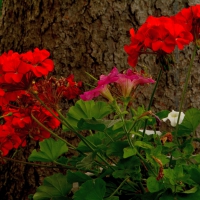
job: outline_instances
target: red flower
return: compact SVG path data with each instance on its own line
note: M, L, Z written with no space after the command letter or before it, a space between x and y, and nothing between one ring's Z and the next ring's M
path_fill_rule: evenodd
M53 61L49 59L48 60L49 54L50 55L48 51L44 50L40 50L37 48L32 52L30 51L21 55L15 52L11 51L0 56L0 88L1 88L0 92L0 96L3 96L6 91L6 93L8 92L20 90L28 90L33 80L37 77L46 76L49 72L53 70ZM9 100L6 101L9 102Z
M16 101L18 99L16 98L25 93L26 93L26 92L22 90L17 90L19 91L13 91L4 93L4 95L3 94L3 92L1 93L3 96L1 96L0 97L0 106L1 106L4 111L6 107L7 108L9 103L12 101Z
M75 82L74 79L74 75L70 75L70 76L66 78L67 83L66 86L65 86L61 89L63 89L63 97L69 100L76 98L79 94L81 94L80 86L81 88L82 86L82 82Z
M48 79L38 81L34 86L33 84L32 90L36 91L37 92L40 99L48 106L56 110L57 108L58 110L58 103L60 102L61 98L65 98L69 100L72 99L76 98L81 92L80 88L82 87L82 82L75 82L74 79L74 75L70 75L69 77L65 78L61 77L60 79L56 79L55 77L52 77Z
M135 32L133 28L131 29L130 30L131 39L131 43L130 45L126 45L125 44L124 49L128 55L129 55L128 60L129 65L133 67L137 64L138 58L140 54L141 49L144 47L144 42L145 36L142 34L145 33L140 30L142 30L142 26L138 31L136 35Z
M26 53L22 54L21 55L21 59L30 66L31 70L37 78L38 77L45 76L54 69L54 65L52 60L47 58L51 55L50 54L47 50L43 49L44 50L38 50L40 49L36 48L35 47L34 52L30 51Z
M200 3L199 5L191 6L192 7L182 9L181 11L171 18L175 21L175 22L181 24L182 26L193 34L194 41L198 40L200 37Z
M19 83L22 79L23 75L29 71L30 69L28 66L24 65L20 58L20 56L18 53L11 51L7 52L9 53L4 53L1 57L0 55L1 71L2 75L1 80L2 84L3 82L8 83Z
M191 33L182 26L182 25L175 22L174 18L165 17L161 17L157 18L152 16L149 16L146 21L139 29L136 34L133 29L130 30L131 40L131 44L129 45L125 45L124 48L128 55L129 55L128 59L128 63L133 67L137 64L138 56L143 53L148 53L148 49L153 51L154 52L159 55L172 53L172 52L177 44L179 49L183 49L184 45L186 45L190 43L193 39L193 37Z
M48 128L53 129L55 129L59 127L60 123L61 122L54 117L53 117L51 113L44 108L40 106L34 106L31 111L34 117L41 123ZM31 126L29 134L34 140L40 140L40 141L46 138L48 138L50 137L50 133L44 129L38 124L33 119L32 121L32 125L31 123L30 128Z
M14 148L18 148L19 147L21 143L21 139L20 138L14 131L14 130L11 125L6 123L6 124L0 126L0 150L2 155L5 156L7 155L10 150Z

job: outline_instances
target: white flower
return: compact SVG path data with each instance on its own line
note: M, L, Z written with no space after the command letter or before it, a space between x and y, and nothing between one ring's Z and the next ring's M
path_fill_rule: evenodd
M160 136L162 133L159 131L149 130L145 130L145 134L148 135L156 134ZM143 132L143 129L138 130L141 132Z
M171 124L171 126L175 127L177 123L179 112L172 110L173 111L169 113L167 118L165 118L161 119L165 122L168 120L166 119L169 119ZM185 116L185 115L182 111L181 113L179 121L179 124L181 124Z

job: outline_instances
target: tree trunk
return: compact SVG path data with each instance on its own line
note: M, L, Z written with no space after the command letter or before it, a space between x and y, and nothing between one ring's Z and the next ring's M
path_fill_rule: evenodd
M84 72L86 71L98 78L101 74L109 72L114 65L121 69L126 69L129 67L127 63L127 56L123 49L123 46L130 43L129 34L129 28L137 29L146 19L148 15L160 16L161 15L172 15L179 11L184 7L197 3L199 1L191 0L131 0L47 0L4 0L3 4L1 34L1 44L0 51L2 53L11 49L20 53L36 48L34 47L44 48L50 51L55 64L55 71L52 73L57 76L66 76L73 72L77 81L81 80L87 82L88 78ZM34 193L37 186L41 184L42 178L47 175L47 169L9 162L0 168L1 172L0 187L0 197L5 200L14 199L27 199L28 194ZM153 111L159 111L165 109L178 109L181 89L185 80L185 76L188 64L191 57L191 50L188 46L183 52L175 51L175 60L179 63L167 73L162 75L162 79L153 102ZM200 100L199 79L200 74L199 61L196 60L190 84L190 89L186 100L185 109L192 106L198 108ZM138 66L146 66L155 80L159 70L153 58L148 56L144 56L140 60ZM135 101L135 105L144 104L146 107L153 87L149 87L142 90ZM29 154L36 144L32 142L25 149L18 151L14 158L26 160Z

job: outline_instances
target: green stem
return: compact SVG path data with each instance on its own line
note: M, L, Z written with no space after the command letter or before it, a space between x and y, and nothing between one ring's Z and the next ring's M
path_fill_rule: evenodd
M90 130L89 130L91 137L93 134L91 130Z
M83 136L80 134L75 130L73 128L66 120L65 118L59 110L57 110L58 113L61 119L62 120L63 120L65 126L65 123L67 127L72 128L73 132L76 133L77 136L83 141L85 145L89 147L94 153L96 151L93 149L97 147L89 141ZM97 152L97 156L112 169L114 170L114 169L102 156L98 153ZM110 161L110 158L109 159Z
M194 61L195 56L197 51L197 46L195 45L191 60L190 59L190 64L187 72L186 79L184 86L184 88L182 94L180 105L179 110L179 114L178 116L176 129L175 134L176 139L177 139L177 135L179 126L178 127L179 122L182 109L183 105L185 101L186 96L188 87L188 83L190 78L192 68Z
M58 139L62 140L62 141L68 145L70 148L71 146L71 149L75 150L76 148L76 147L69 143L67 141L56 134L45 126L37 119L32 115L34 114L31 114L31 116L34 120L35 121L43 128L47 131L52 135Z
M93 76L87 72L85 71L86 74L90 77L97 82L99 80L97 79Z
M129 133L131 130L128 131L125 124L125 121L121 113L121 111L119 107L115 101L115 104L114 104L116 108L123 123L123 128L126 134L128 141L129 144L132 149L135 149L136 149L136 153L141 160L146 164L148 169L150 169L155 176L156 176L156 174L147 162L142 156L137 149L133 147L135 146L133 146L130 136L131 137ZM137 118L140 119L140 118L141 117Z
M116 189L109 197L110 197L114 196L123 185L130 177L128 177L124 179L121 183Z
M156 82L156 83L153 90L151 95L150 100L148 107L148 110L150 110L150 108L151 108L154 97L155 92L157 88L159 82L163 71L163 70L162 66L161 68L158 75Z
M163 68L161 67L157 78L156 83L154 87L151 95L150 100L148 107L148 110L150 110L150 108L151 108L155 93L156 90L161 77L163 70ZM143 132L143 138L146 130L147 124L147 120L145 120L145 122Z
M147 193L146 192L141 182L139 182L139 185L141 189L143 194Z
M113 138L106 132L108 131L104 131L105 135L113 142L114 142Z
M12 158L4 157L3 159L14 162L19 163L30 165L38 167L53 168L64 168L61 166L51 166L45 165L34 163L24 161L18 160ZM70 169L74 169L70 167L72 166L66 167L68 166L66 166L64 167Z
M43 106L58 120L64 125L70 129L72 131L83 141L86 146L87 146L94 152L93 148L91 146L92 144L88 141L87 140L85 137L80 134L67 122L65 118L59 110L57 110L55 111L59 114L60 118L57 116L56 115L53 111L52 109L51 109L47 106L46 105L38 96L38 95L33 92L30 91L31 93L41 104ZM89 143L91 144L88 144Z
M40 105L42 105L57 119L64 125L67 127L77 135L83 142L92 152L95 152L94 148L96 148L96 146L89 141L83 136L76 131L67 121L60 111L58 110L55 111L58 113L59 117L57 116L56 115L52 110L53 109L51 109L47 106L46 105L38 96L38 95L33 92L30 93L42 104ZM112 169L114 170L114 169L102 156L98 153L97 152L97 156L108 166Z
M35 163L29 162L13 159L14 158L3 157L4 160L10 161L23 164L26 165L30 165L36 167L52 168L59 168L63 169L63 168L67 169L76 170L78 169L71 166L69 166L63 165L62 164L55 161L53 162L58 165L62 165L63 166L51 166ZM85 170L82 171L87 172L97 173L96 171L88 170L83 171Z

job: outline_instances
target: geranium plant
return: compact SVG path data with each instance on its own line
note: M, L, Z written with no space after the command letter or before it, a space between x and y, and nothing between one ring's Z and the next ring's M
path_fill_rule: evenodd
M188 82L195 55L199 46L200 26L200 4L182 10L174 16L168 17L157 17L149 16L144 24L137 31L130 29L131 43L124 48L128 55L128 63L132 68L119 72L116 66L107 75L101 75L99 79L90 75L96 82L96 86L89 91L82 92L82 82L75 82L73 74L66 78L57 79L53 77L48 78L48 74L53 71L54 66L48 51L36 49L22 54L11 51L0 56L0 102L2 117L2 123L0 127L0 154L1 162L4 163L10 160L18 161L9 157L10 150L25 147L28 139L39 141L40 148L33 151L27 160L33 164L41 162L43 167L47 162L51 162L55 167L62 166L66 173L57 173L45 178L43 184L37 188L36 193L28 197L35 200L62 199L88 200L151 199L167 200L172 199L200 199L200 155L195 155L193 142L199 140L194 133L200 122L200 109L192 108L183 113L182 109L187 89ZM167 70L174 65L173 52L176 46L181 50L192 42L193 52L180 102L179 112L164 110L157 113L151 110L153 100L162 72ZM155 54L160 71L156 81L144 71L139 72L136 65L140 54ZM147 109L142 105L136 108L134 104L137 92L142 87L147 87L151 84L155 84ZM59 135L57 129L62 128L64 133L72 132L81 140L76 147ZM63 114L60 105L61 99L70 100L78 97L81 98ZM166 119L170 121L172 127L165 131L160 130L160 126ZM74 152L74 156L69 157L65 154L69 151ZM104 100L98 100L98 96L102 96Z

